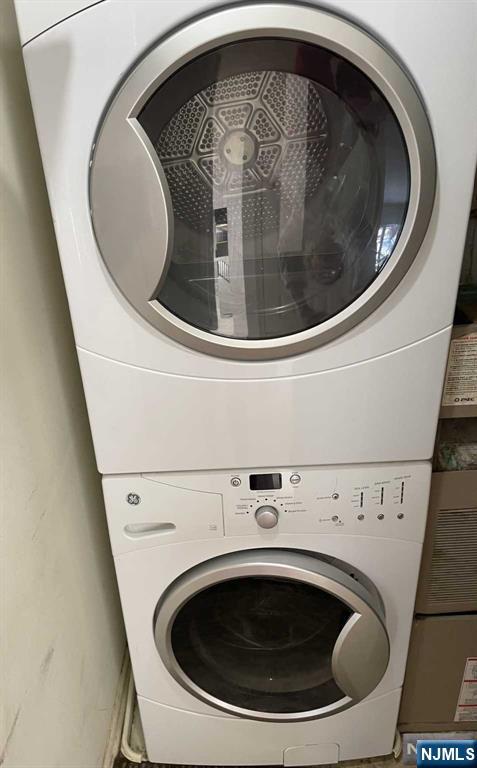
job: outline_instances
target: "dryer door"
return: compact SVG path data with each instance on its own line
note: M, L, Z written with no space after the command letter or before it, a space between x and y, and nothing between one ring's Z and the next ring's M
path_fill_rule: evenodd
M153 325L182 343L204 352L239 359L264 359L300 353L345 332L374 310L399 283L419 249L432 212L435 184L435 161L431 131L419 98L408 77L376 41L345 20L303 5L256 5L230 7L196 21L162 42L146 56L120 90L104 120L94 150L91 177L91 210L98 246L109 271L128 300Z
M178 682L195 696L222 710L245 717L276 721L303 720L328 716L359 702L375 688L384 674L389 660L389 643L379 596L373 587L363 585L344 570L311 554L298 551L261 549L234 553L210 560L190 570L173 583L157 606L154 622L155 641L162 661Z

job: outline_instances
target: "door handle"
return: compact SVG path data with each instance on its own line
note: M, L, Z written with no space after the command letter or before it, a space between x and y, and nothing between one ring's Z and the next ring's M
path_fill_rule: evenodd
M139 538L152 535L171 533L176 530L176 525L170 522L160 522L155 523L135 523L124 525L124 531L126 535L132 538Z

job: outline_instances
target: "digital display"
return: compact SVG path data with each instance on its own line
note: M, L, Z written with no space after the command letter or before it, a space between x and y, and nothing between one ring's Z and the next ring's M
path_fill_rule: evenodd
M256 474L250 475L250 489L254 491L276 490L282 488L282 475L279 473L271 473L269 474Z

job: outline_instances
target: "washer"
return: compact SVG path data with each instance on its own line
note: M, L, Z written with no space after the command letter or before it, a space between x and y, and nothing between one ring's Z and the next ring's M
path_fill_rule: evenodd
M299 469L300 485L290 482L298 468L257 469L228 472L106 476L103 481L110 531L149 760L162 763L229 765L314 765L390 753L392 749L405 665L426 516L430 466L423 463Z
M199 0L56 3L17 1L26 66L100 471L111 473L417 460L431 457L477 151L474 118L477 108L474 78L461 74L475 71L475 4L464 2L370 4L348 0L314 3L229 3Z

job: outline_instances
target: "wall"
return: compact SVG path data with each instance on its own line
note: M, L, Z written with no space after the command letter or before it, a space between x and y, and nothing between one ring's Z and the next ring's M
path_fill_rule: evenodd
M125 643L105 522L99 477L96 471L74 345L34 127L11 0L0 0L1 56L1 175L0 226L2 269L1 294L2 510L2 604L2 654L0 762L9 768L93 768L102 764Z

